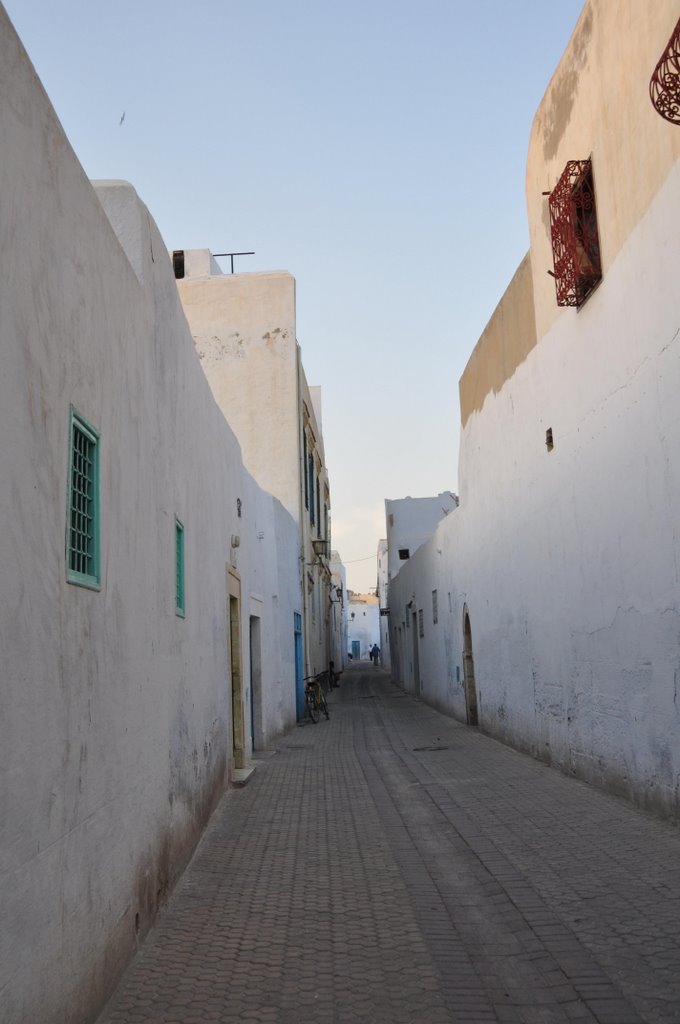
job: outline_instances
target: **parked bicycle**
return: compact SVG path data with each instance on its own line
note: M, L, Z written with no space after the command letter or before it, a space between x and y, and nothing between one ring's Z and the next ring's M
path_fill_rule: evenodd
M323 683L328 683L328 672L322 672L304 679L305 688L305 701L306 711L313 724L317 724L322 713L329 719L329 712L328 705L323 690Z

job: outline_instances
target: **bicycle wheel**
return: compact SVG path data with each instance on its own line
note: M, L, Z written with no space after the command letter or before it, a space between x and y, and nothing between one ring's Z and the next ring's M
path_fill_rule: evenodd
M329 711L325 696L321 696L320 707L324 714L327 720L329 719Z
M313 694L307 694L306 701L307 711L312 723L316 724L319 720L320 715L316 700Z

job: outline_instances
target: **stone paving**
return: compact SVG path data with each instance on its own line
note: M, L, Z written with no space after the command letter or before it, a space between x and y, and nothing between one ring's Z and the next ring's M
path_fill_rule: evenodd
M333 693L330 722L300 725L262 758L248 787L227 793L188 869L98 1024L488 1024L498 1022L533 1024L630 1024L680 1022L680 831L510 749L442 715L397 689L380 669L361 663L344 674L341 688Z

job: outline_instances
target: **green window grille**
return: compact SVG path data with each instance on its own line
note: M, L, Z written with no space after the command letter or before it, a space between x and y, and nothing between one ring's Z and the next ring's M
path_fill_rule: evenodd
M315 492L314 487L314 461L313 454L309 453L308 458L309 495L309 509L310 521L312 525L315 525L315 513L314 496Z
M70 428L69 499L67 518L66 549L68 582L95 589L100 587L99 530L99 434L80 416L72 408Z
M185 576L184 553L184 527L180 521L176 518L175 523L175 541L176 569L176 614L181 617L185 617Z
M309 510L309 478L307 469L308 463L308 453L306 432L303 431L303 459L304 481L305 504L305 508Z
M320 488L320 480L317 475L316 482L316 498L317 520L317 537L321 537L321 511Z

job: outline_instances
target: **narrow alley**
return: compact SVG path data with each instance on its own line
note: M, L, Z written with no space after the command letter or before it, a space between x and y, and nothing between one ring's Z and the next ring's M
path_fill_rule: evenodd
M485 1024L489 1022L629 1024L680 1021L680 831L610 796L564 776L431 709L392 684L384 671L363 663L348 670L332 697L330 721L297 726L259 759L249 786L226 793L189 867L98 1024L232 1024L378 1024Z

